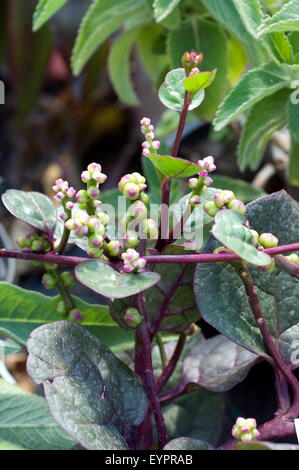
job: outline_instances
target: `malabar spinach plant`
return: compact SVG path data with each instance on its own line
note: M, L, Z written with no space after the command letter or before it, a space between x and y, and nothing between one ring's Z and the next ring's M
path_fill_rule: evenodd
M242 172L248 165L253 171L259 166L267 144L273 133L287 125L292 138L288 176L290 184L299 185L298 160L299 125L297 112L299 80L299 1L245 0L94 0L83 19L78 32L72 55L72 71L77 76L99 46L118 30L122 30L110 49L108 64L111 81L119 97L129 105L137 105L139 101L133 86L130 71L130 58L135 44L145 69L156 87L160 87L167 69L180 66L181 57L184 51L194 49L204 51L204 68L211 70L218 67L218 73L213 86L207 92L207 100L192 113L198 118L207 121L214 121L214 129L219 132L240 114L245 115L238 151L238 164ZM42 27L68 0L39 0L32 25L35 31ZM178 123L176 114L168 110L164 115L159 126L160 135L174 131Z
M299 384L294 372L298 366L299 310L297 306L299 280L299 214L298 205L283 191L257 199L246 206L232 191L213 187L214 157L208 156L195 163L179 158L178 153L187 113L204 102L206 88L213 84L217 71L200 71L203 55L193 51L184 53L181 67L168 72L159 93L162 103L179 113L179 124L171 155L160 153L160 142L155 139L155 129L149 118L141 119L142 153L147 175L136 172L122 176L118 186L120 196L118 212L113 213L113 206L102 203L100 187L107 179L99 163L90 163L80 176L85 189L75 189L62 179L56 180L53 190L56 207L48 197L40 193L9 190L2 196L3 203L12 214L30 226L32 230L18 240L20 250L0 250L0 257L13 257L41 264L46 269L41 281L46 289L57 289L57 297L49 297L4 283L0 284L0 333L20 344L26 345L29 353L27 368L32 379L44 387L45 398L28 394L2 380L0 384L0 438L14 446L32 449L68 449L78 444L89 450L212 449L219 445L224 407L224 393L242 381L257 362L266 361L273 367L278 410L270 421L257 424L255 417L239 417L232 430L232 441L220 444L223 449L296 448L291 445L270 443L295 435L294 421L299 415ZM75 278L62 267L73 268L77 280L108 300L109 305L90 305L69 292ZM174 180L188 178L188 190L174 205L170 203ZM220 333L207 339L195 324L201 317ZM161 206L151 204L152 186L161 185ZM66 250L74 243L85 252L85 256L71 257ZM2 342L1 346L4 354L17 347L14 342Z

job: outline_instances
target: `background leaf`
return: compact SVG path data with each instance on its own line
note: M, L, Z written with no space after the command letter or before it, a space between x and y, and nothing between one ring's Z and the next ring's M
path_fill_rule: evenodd
M33 19L33 30L36 31L40 28L69 0L39 0L39 2L36 8Z
M1 282L0 285L0 334L6 335L25 345L30 334L34 329L46 323L58 321L62 318L56 313L56 306L61 297L57 296L53 297L46 296L36 292L26 290L16 286ZM111 349L115 352L132 347L134 344L134 335L130 332L121 330L111 317L107 306L97 305L91 305L72 295L76 307L82 311L84 318L82 324L85 328L101 340Z
M140 30L140 25L123 33L113 45L110 52L108 64L110 77L114 88L120 99L132 106L138 106L139 101L133 87L130 75L130 55L133 44Z
M253 105L264 98L287 86L288 82L287 76L279 66L273 63L269 63L260 68L251 70L245 75L231 92L224 100L217 112L214 122L215 130L221 130L235 118L240 114Z
M0 358L3 356L16 353L20 351L21 347L16 343L15 342L2 340L0 338Z
M216 446L222 430L222 423L225 405L224 394L219 393L215 393L202 389L202 390L190 393L177 399L172 403L163 407L163 413L167 430L168 439L175 439L182 436L205 441L211 445Z
M32 450L67 450L73 447L75 443L54 421L49 412L46 400L42 397L25 392L15 385L10 384L0 378L0 438Z
M167 16L171 14L175 8L180 2L182 0L154 0L154 5L153 3L154 9L154 13L156 22L158 23L164 20Z
M91 6L83 19L78 33L73 51L72 62L72 67L74 75L79 75L84 66L99 46L114 32L118 29L129 16L143 4L143 0L93 0Z
M167 178L180 178L189 177L200 171L200 167L196 164L191 162L190 161L175 157L154 154L150 154L144 159L149 159L157 170L158 170Z
M199 450L197 451L206 450L213 450L213 447L211 446L207 443L197 439L194 439L186 437L182 437L175 439L167 443L164 449L169 451L174 450Z
M271 17L264 20L257 31L257 35L260 36L273 32L298 31L299 25L299 5L296 0L292 0L282 7L276 14Z
M292 102L292 100L289 96L288 105L288 128L293 138L299 142L299 116L298 103Z
M299 184L299 143L296 139L292 138L291 141L291 148L289 164L288 169L288 180L290 184L298 186Z
M242 172L248 165L253 172L258 168L264 155L265 148L274 132L281 129L287 123L287 103L290 93L288 89L283 89L261 100L252 107L248 115L247 120L243 127L242 133L238 149L238 164Z
M105 345L83 328L69 322L62 321L40 327L33 332L27 344L29 355L27 366L30 375L36 383L43 383L46 398L51 412L57 421L72 437L89 450L122 450L127 448L126 442L122 436L130 425L139 425L142 421L147 410L148 402L146 394L140 379L129 368L113 355Z
M234 192L236 199L242 200L245 203L251 202L253 200L266 195L266 193L260 189L253 187L252 184L246 181L238 179L220 175L213 175L213 181L214 186L223 190L230 190Z

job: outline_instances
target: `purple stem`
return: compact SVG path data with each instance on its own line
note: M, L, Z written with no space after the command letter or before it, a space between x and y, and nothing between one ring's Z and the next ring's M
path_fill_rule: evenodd
M175 350L168 364L158 379L156 383L156 387L158 392L160 392L168 381L173 373L175 369L182 352L186 341L186 334L182 333L184 334L181 334L176 346Z
M167 438L165 422L163 416L156 386L153 369L151 351L151 338L146 308L142 294L139 294L138 299L139 297L138 306L144 320L138 328L143 351L143 362L144 368L143 373L144 382L148 393L152 411L156 425L158 437L158 449L162 450L167 442Z
M175 255L154 255L144 256L148 263L148 264L165 263L204 263L241 261L241 258L235 254L215 254L197 254ZM77 257L61 255L58 255L52 252L46 253L35 253L18 250L12 250L0 249L0 258L12 258L44 262L69 266L75 266L81 263L92 260L89 258ZM294 243L292 244L279 246L274 248L265 249L264 252L272 256L295 251L299 251L299 243ZM292 262L292 271L295 270L299 272L299 266ZM109 262L101 260L99 261L114 266L120 262ZM290 275L292 273L288 271Z

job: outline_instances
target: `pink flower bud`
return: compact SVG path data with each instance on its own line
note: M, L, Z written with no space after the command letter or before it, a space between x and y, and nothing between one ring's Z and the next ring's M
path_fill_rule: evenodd
M67 216L66 212L63 212L59 214L59 218L64 221L65 220L69 217Z
M203 170L199 172L199 176L203 178L207 177L208 173L207 170Z
M161 144L160 141L153 141L152 143L152 147L156 150L157 150L159 149Z
M150 132L146 134L146 138L150 140L153 140L154 138L155 137L153 132Z
M66 204L66 209L71 210L73 209L74 205L74 203L70 201L69 200Z
M100 164L94 162L90 164L89 164L87 168L87 169L90 173L92 176L95 171L102 173L100 172L102 172L102 168Z
M151 123L151 119L145 117L141 119L140 123L143 127L144 126L148 127Z
M195 189L196 188L198 183L198 179L196 178L191 178L188 180L188 184L191 189Z
M100 184L103 184L107 179L107 175L104 174L100 172L94 172L92 176L92 178Z
M142 144L142 147L148 149L150 146L150 144L146 141L145 140Z
M67 193L67 197L70 199L72 199L76 194L76 190L72 187L68 189L66 195Z
M88 183L86 182L90 181L91 177L91 175L89 171L83 171L81 174L81 179L84 183Z
M142 151L142 155L146 157L150 154L150 151L148 149L144 148Z

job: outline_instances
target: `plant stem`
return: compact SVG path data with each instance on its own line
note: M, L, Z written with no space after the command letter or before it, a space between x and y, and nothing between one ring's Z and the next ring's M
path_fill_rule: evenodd
M240 269L236 270L244 285L250 306L255 319L260 330L266 347L277 368L285 378L291 387L293 392L294 398L299 404L299 383L294 375L282 359L275 343L274 342L264 317L256 290L250 273L247 266L242 264Z
M160 332L158 332L155 337L156 339L157 344L159 348L163 369L167 366L169 361L168 361L165 350L162 337Z
M67 246L68 240L70 235L70 231L65 227L64 228L63 233L59 247L57 251L57 252L60 256L65 250Z
M235 254L213 254L165 255L156 255L144 256L148 264L169 263L192 263L201 263L228 262L241 261L241 258ZM68 266L75 266L81 263L92 260L88 258L69 256L55 254L54 252L42 253L36 253L17 250L12 250L0 249L0 258L13 258L25 260L37 261L63 265ZM294 243L292 244L279 246L274 248L265 249L264 252L272 256L285 253L289 253L293 251L299 251L299 243ZM120 261L114 262L110 261L98 260L111 266L115 266Z
M139 300L139 309L143 317L143 321L139 327L140 338L142 343L144 367L143 375L146 388L147 389L152 410L156 425L158 437L158 449L162 450L167 442L166 428L157 391L154 376L151 352L151 341L146 308L142 294L139 294L138 298Z
M176 346L175 350L168 364L164 369L162 373L158 379L156 383L156 385L158 392L160 392L168 381L173 373L177 365L179 359L183 350L186 340L187 337L185 333L181 334Z
M275 256L274 255L274 260L277 267L298 279L299 279L299 264L296 263L289 260L285 257L280 254Z
M52 271L57 281L56 288L62 298L66 308L70 311L71 310L75 308L75 305L71 296L67 289L64 285L57 269L56 269Z
M169 204L170 196L171 180L165 179L162 183L162 206L160 223L158 239L155 247L159 252L163 249L166 244L168 244L167 240L161 238L164 226L168 226L169 212ZM181 112L177 131L171 155L174 157L177 157L178 152L185 125L189 107L190 101L189 93L187 91L185 92L183 108Z
M277 368L278 367L274 366L275 382L275 387L277 396L278 408L277 415L281 414L285 414L290 408L291 404L289 391L287 382L285 378Z

